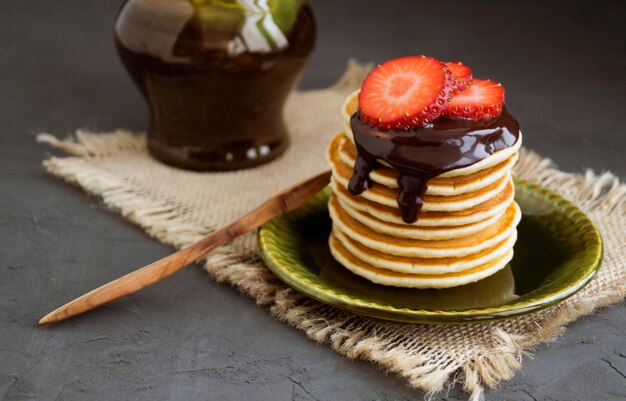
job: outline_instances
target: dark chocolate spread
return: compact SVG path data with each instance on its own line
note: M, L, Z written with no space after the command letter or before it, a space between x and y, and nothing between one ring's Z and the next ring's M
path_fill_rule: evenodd
M356 112L350 121L357 150L357 157L348 189L352 194L357 195L371 187L370 172L378 166L377 160L385 161L398 172L399 193L397 199L405 223L415 223L423 203L423 197L430 179L448 171L469 166L482 160L492 154L515 144L519 137L519 123L507 112L506 107L496 119L479 121L441 117L428 126L407 131L381 131L363 123Z

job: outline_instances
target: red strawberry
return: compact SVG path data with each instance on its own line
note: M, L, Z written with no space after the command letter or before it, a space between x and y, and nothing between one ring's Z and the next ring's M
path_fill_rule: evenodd
M474 79L472 85L453 97L444 113L446 116L466 118L473 120L491 119L500 115L504 104L505 92L504 87L500 84L493 81L480 79Z
M455 81L456 86L455 91L455 95L467 88L471 84L473 79L471 69L463 64L459 61L455 62L448 62L444 63L450 70L452 74Z
M367 124L382 130L396 129L401 130L409 130L413 128L430 124L435 118L439 117L448 104L453 92L453 79L449 70L445 65L435 58L423 56L409 56L401 58L390 60L376 67L364 80L359 97L359 108L360 118Z

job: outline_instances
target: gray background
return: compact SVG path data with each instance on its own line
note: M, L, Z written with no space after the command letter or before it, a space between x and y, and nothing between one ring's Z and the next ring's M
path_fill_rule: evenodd
M50 309L101 284L170 252L78 189L48 176L39 164L50 152L33 141L36 133L42 130L64 136L80 126L104 130L120 127L141 130L146 126L147 110L118 61L110 32L120 1L3 0L0 9L0 301L0 398L7 400L162 400L403 400L423 398L394 375L385 375L372 364L349 361L270 316L269 312L227 286L218 286L198 267L191 268L126 299L54 327L38 328L37 319ZM624 128L626 80L626 14L623 2L484 2L312 0L319 24L318 47L302 83L304 89L328 85L341 73L349 56L376 61L413 53L424 53L444 59L462 59L480 76L496 79L506 85L508 106L522 124L526 145L553 159L565 170L581 172L586 166L626 176L626 132ZM626 321L623 303L575 321L558 341L538 348L514 379L486 395L491 400L604 400L626 398ZM465 398L457 388L450 390L449 399Z

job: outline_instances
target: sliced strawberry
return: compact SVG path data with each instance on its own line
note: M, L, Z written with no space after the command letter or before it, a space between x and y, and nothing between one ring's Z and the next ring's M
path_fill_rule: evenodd
M413 128L430 124L435 118L439 117L448 104L453 93L453 78L449 70L445 65L435 58L423 56L410 56L387 61L376 68L364 79L359 96L359 108L360 118L367 124L382 130L409 130Z
M476 120L491 119L500 115L504 104L505 94L504 86L494 81L479 79L474 79L472 85L453 97L444 113L447 116L465 118Z
M460 61L454 62L448 62L444 63L450 70L452 74L456 84L455 93L456 94L465 89L472 83L473 78L472 73L470 68L466 66Z

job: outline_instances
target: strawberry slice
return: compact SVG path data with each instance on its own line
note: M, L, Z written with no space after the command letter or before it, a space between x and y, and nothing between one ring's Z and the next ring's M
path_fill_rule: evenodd
M408 56L387 61L374 69L365 79L362 85L358 100L360 117L365 123L381 130L403 130L407 131L413 128L427 125L440 115L447 106L453 93L453 85L454 81L448 67L435 58L423 56Z
M474 79L471 85L453 97L448 106L444 111L444 115L452 117L457 117L475 120L491 119L500 115L504 104L505 94L504 87L499 83L490 80Z
M450 70L452 74L455 81L456 86L455 91L455 95L467 88L472 82L473 78L472 73L470 68L466 66L460 61L454 62L446 62L444 63Z

